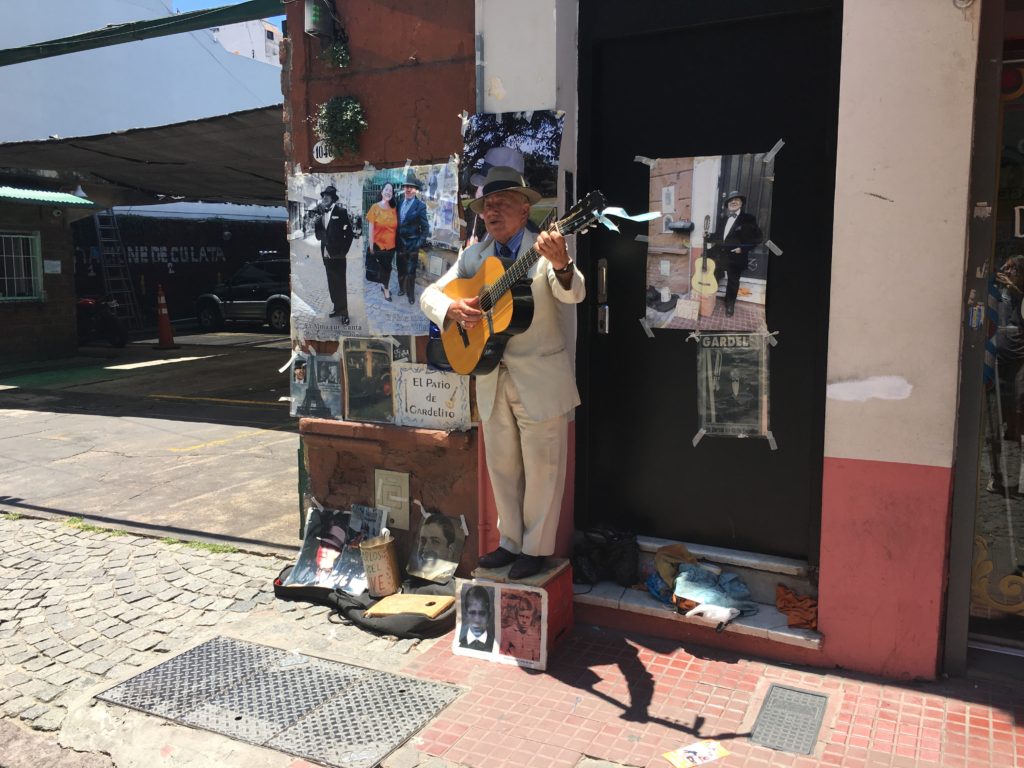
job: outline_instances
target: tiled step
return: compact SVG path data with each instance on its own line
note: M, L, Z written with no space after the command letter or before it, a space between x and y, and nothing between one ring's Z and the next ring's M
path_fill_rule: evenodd
M719 565L724 571L738 574L750 588L752 598L760 607L756 614L738 618L723 628L725 632L764 638L776 642L812 649L820 649L823 638L819 632L788 627L786 616L775 608L775 585L781 582L801 595L816 596L816 590L810 579L810 568L805 561L695 544L686 544L688 551L699 559ZM589 589L584 585L576 585L574 599L576 603L646 615L714 628L718 623L701 617L688 618L677 612L674 606L661 603L647 592L620 586L612 582L602 582ZM640 552L640 567L644 577L652 571L654 553L661 547L678 542L650 537L638 537Z

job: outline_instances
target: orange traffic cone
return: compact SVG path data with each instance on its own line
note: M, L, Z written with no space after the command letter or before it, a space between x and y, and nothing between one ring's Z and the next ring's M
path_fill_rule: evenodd
M166 301L162 285L158 283L157 288L158 341L158 344L152 348L156 349L178 349L179 347L174 342Z

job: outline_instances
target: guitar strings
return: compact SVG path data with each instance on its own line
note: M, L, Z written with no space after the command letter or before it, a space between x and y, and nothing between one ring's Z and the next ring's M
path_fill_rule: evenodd
M527 252L517 259L495 284L489 288L485 288L478 296L482 311L490 311L498 300L517 282L523 278L535 262L539 260L541 254L532 246ZM559 234L564 236L564 232L560 223L556 222L553 226Z

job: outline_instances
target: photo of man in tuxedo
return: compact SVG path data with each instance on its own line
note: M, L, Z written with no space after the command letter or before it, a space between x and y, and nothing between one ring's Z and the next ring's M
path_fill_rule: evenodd
M423 184L411 171L403 183L403 194L398 203L398 219L396 264L399 289L399 295L405 295L409 304L415 303L415 281L419 257L419 250L425 246L431 230L429 225L426 205L418 196L418 192L423 189Z
M725 297L726 315L730 317L734 315L741 274L747 269L748 253L763 240L763 235L754 216L742 211L747 199L740 191L730 191L726 199L726 215L720 240L714 253L716 265L715 276L720 282L724 274L728 277Z
M321 193L321 202L318 207L320 214L315 223L315 237L320 241L321 251L327 278L328 289L333 305L329 317L339 317L343 325L348 325L350 321L348 312L347 291L347 255L354 238L360 234L361 225L353 223L344 207L339 205L337 189L333 186L326 186Z
M459 647L489 653L493 651L494 643L493 588L486 588L479 585L475 585L463 590L462 597L462 625L459 637Z

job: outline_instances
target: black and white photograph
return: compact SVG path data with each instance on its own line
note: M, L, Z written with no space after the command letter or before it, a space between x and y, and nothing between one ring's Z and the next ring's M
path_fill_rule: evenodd
M367 311L363 299L362 259L358 256L364 251L362 173L342 174L297 174L289 177L288 185L292 296L291 305L293 338L333 341L344 335L365 335L368 331Z
M434 508L421 520L410 555L406 570L409 575L440 583L448 582L454 575L461 557L465 539L465 534L459 519L446 516Z
M755 331L764 327L767 284L774 161L765 162L765 153L657 159L651 166L649 200L650 210L660 210L663 216L650 222L645 293L646 318L651 328L745 331Z
M340 365L338 355L327 355L311 352L297 351L292 363L290 383L290 415L298 417L332 418L339 419L342 413L341 396L342 391Z
M768 385L766 336L761 333L702 333L697 340L699 347L697 368L699 424L708 436L750 437L768 436Z
M393 345L389 339L347 337L342 340L341 355L344 385L344 417L348 420L394 423L392 373Z
M472 583L460 592L457 610L457 647L462 650L474 651L484 654L490 654L494 652L496 645L495 631L494 588Z

